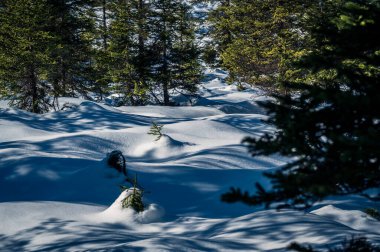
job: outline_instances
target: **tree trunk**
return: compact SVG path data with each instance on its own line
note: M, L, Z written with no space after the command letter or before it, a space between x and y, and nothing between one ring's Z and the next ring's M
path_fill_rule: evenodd
M29 83L31 91L32 98L32 102L31 107L33 113L38 113L40 112L38 108L38 96L37 83L37 79L34 66L32 66L30 67L29 78Z
M168 50L167 46L168 39L169 39L166 33L167 33L166 25L166 21L165 19L163 24L164 30L164 34L165 38L164 39L163 58L163 70L162 68L163 74L163 84L162 82L163 88L164 104L165 106L169 106L170 101L169 96L169 90L168 92L169 86L169 81L170 83L169 76L167 54L167 50Z
M145 51L144 53L145 47L145 41L143 33L144 33L144 29L143 25L145 20L144 19L144 0L139 0L138 8L139 12L138 29L139 29L138 34L138 40L139 44L138 49L139 61L138 70L139 78L143 86L145 87L145 78L146 78L144 69L145 67Z
M107 24L106 7L106 0L103 0L102 5L102 13L103 29L103 47L104 51L106 51L108 47L107 42L108 37L107 36Z

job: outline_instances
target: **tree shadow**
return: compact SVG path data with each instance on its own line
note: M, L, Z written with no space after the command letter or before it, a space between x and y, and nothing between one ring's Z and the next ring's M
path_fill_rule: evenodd
M2 113L2 119L11 122L17 122L34 129L59 133L59 132L72 133L88 130L100 129L117 130L138 126L149 126L153 120L168 124L180 121L184 121L187 119L169 119L152 117L140 115L129 114L120 110L112 109L107 109L93 102L82 102L79 108L66 111L60 111L42 115L37 115L19 110L0 109Z

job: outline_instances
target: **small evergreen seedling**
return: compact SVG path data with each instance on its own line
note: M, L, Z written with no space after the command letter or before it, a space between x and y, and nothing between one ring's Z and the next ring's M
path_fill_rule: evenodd
M163 125L160 125L154 122L152 122L152 126L151 126L149 131L148 134L156 136L155 142L156 141L160 140L160 138L164 135L161 132L161 131L163 127Z
M135 177L134 186L131 193L126 197L122 200L122 208L131 208L135 210L135 211L139 213L144 211L144 205L142 201L143 191L137 188L137 177Z

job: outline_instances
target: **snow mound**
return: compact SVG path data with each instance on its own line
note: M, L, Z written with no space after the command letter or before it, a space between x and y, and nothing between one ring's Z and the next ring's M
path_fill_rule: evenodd
M129 189L122 192L112 205L104 211L100 213L95 214L89 218L96 222L107 223L120 223L124 224L143 223L145 224L160 221L164 214L163 208L155 204L149 204L143 212L138 213L134 210L130 208L122 208L122 201L129 195L133 194L133 189Z
M136 148L133 154L135 156L146 156L146 155L158 158L162 158L171 156L174 153L180 153L186 146L190 146L191 144L189 143L178 141L169 136L164 134L159 140L155 141L152 138L152 142L150 142L142 144Z
M24 230L31 230L28 232L32 233L32 229L37 226L41 226L41 224L49 220L56 220L60 219L74 221L82 220L84 216L97 213L103 209L103 206L93 205L88 205L49 201L31 202L19 202L6 202L0 203L0 214L1 218L0 235L5 235L20 234ZM0 244L0 251L5 251L1 249L1 241Z
M203 120L191 121L180 122L173 124L168 125L164 128L166 132L171 132L183 135L191 136L191 138L199 138L209 143L216 141L224 141L228 139L232 139L236 141L236 143L240 143L241 140L247 133L235 127L223 122L213 121L211 117Z
M168 106L162 107L164 106L155 106L150 105L146 106L134 106L136 107L124 106L116 108L121 111L126 112L129 114L139 115L152 117L163 118L177 118L175 119L183 118L187 119L192 118L197 118L206 117L210 116L223 115L224 113L215 108L199 106L178 106L172 107Z
M79 109L81 112L85 112L100 111L105 110L103 111L107 110L99 104L94 102L88 101L84 101L79 105Z
M240 103L230 104L216 105L215 107L219 109L221 111L227 114L263 114L266 112L256 104L254 104L250 102L238 102Z
M329 219L342 224L356 230L365 231L369 233L375 233L380 234L380 222L374 219L363 212L358 210L344 210L336 207L332 205L328 205L313 211L311 213L328 218Z

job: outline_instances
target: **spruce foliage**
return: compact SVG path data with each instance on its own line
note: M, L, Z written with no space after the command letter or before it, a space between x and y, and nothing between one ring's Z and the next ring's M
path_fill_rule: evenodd
M137 213L145 211L144 210L144 205L142 199L143 195L143 191L137 188L137 175L134 180L133 188L131 189L125 189L127 190L131 190L132 192L127 195L122 201L122 207L125 208L130 208L134 209Z
M163 127L163 125L160 125L154 122L152 122L152 126L151 126L149 131L148 134L156 136L155 142L156 141L160 140L160 138L164 135L161 132L161 131Z
M147 97L147 82L149 78L148 70L151 64L148 57L148 50L146 42L149 33L148 29L149 23L147 18L150 11L149 4L144 1L140 0L127 1L117 0L110 3L111 20L109 30L108 65L109 63L108 73L109 79L116 84L115 90L120 93L125 94L126 99L125 103L132 105L145 105Z
M261 204L268 206L274 203L279 207L307 208L313 203L330 195L363 194L367 189L380 187L380 109L380 95L380 45L376 39L380 28L380 1L361 1L344 1L339 10L328 18L321 19L319 15L313 18L316 26L310 27L309 33L318 46L296 63L300 70L309 71L314 77L315 85L284 83L290 87L295 85L302 90L299 95L277 95L277 101L264 104L271 116L268 122L276 126L278 130L273 134L268 133L258 139L248 138L244 141L253 155L268 155L277 153L292 158L290 162L278 171L265 174L272 182L272 189L267 190L257 183L257 192L253 196L236 189L222 196L223 201L231 202L242 201L250 205Z
M209 20L212 25L211 34L215 48L218 53L221 66L227 70L230 75L228 80L232 83L237 82L238 84L245 82L254 85L258 85L266 87L276 91L280 87L273 85L281 83L279 81L298 78L300 73L292 68L290 63L295 59L301 57L308 50L312 47L313 43L306 30L309 23L305 22L307 18L311 13L316 12L325 13L327 8L321 9L317 1L311 1L247 0L224 0L219 2L218 8L211 13Z
M91 73L92 39L91 35L94 31L94 24L91 16L92 6L87 3L90 1L48 0L52 10L51 16L53 20L49 26L50 32L55 38L53 47L51 51L51 58L55 60L50 66L48 80L53 84L55 95L70 96L76 96L78 91L78 93L85 96L87 92L91 89L91 83L89 83L89 76Z
M49 88L45 78L48 73L48 67L53 61L50 55L51 46L55 38L49 31L50 15L51 9L46 0L3 0L0 10L0 95L7 97L10 101L10 105L36 113L42 113L47 111L50 104L50 100L48 96Z
M19 0L14 1L6 0L0 2L0 96L11 100L11 105L37 113L47 112L50 107L59 108L58 96L80 96L91 100L94 94L101 99L112 91L126 98L122 103L132 105L144 105L151 101L165 105L172 105L171 92L193 95L197 90L196 86L201 77L198 46L195 42L195 25L188 5L178 0L157 0L153 1L139 0L93 0L89 1L51 0Z
M198 59L199 55L198 47L195 43L195 31L194 22L190 14L190 7L182 1L176 0L152 0L152 7L153 12L152 23L151 39L154 41L152 45L152 59L155 63L152 67L151 71L152 75L152 83L151 88L160 90L160 95L163 97L162 100L158 99L160 103L167 106L173 104L170 99L170 90L177 89L185 92L190 95L194 94L197 89L196 85L200 81L201 75L201 67Z

